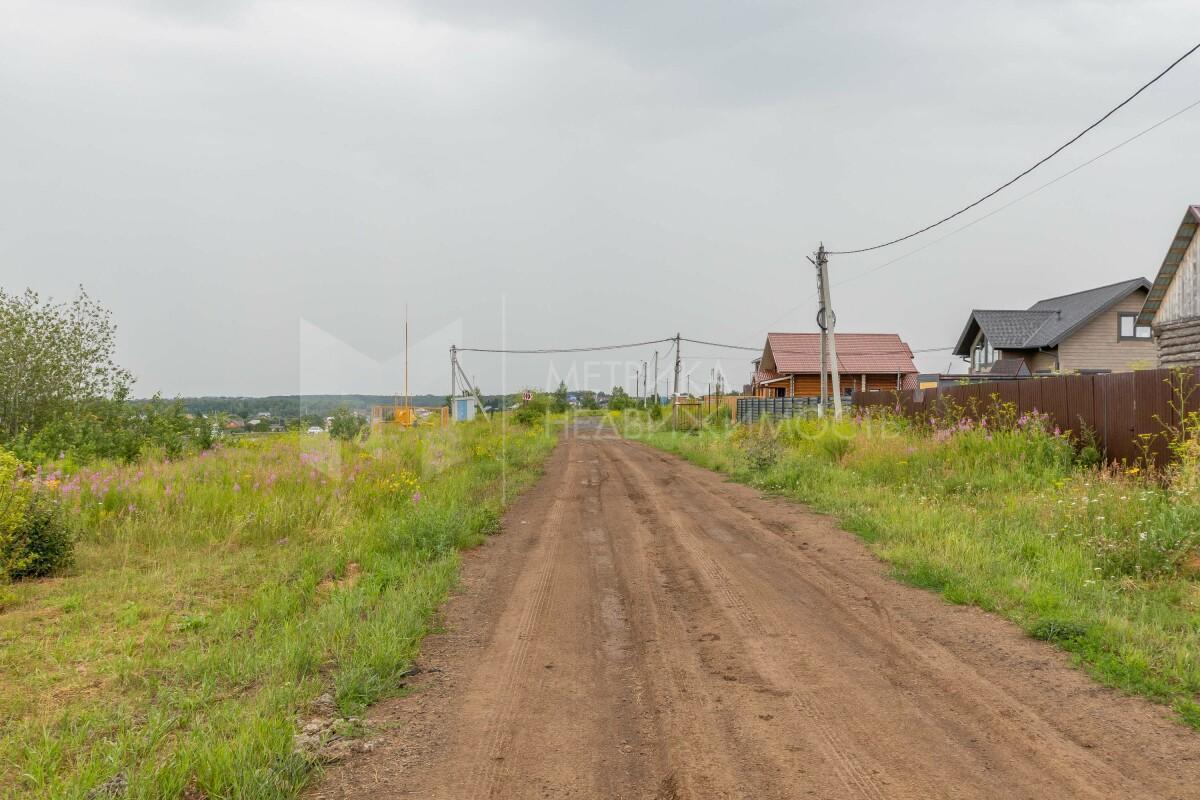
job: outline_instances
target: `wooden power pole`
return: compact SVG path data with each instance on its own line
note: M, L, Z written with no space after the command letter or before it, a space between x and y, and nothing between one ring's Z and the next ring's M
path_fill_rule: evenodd
M828 275L828 255L822 243L817 250L815 259L809 259L816 265L820 306L817 322L821 330L821 395L818 407L818 413L823 415L826 398L826 370L828 366L835 420L840 420L842 415L840 376L836 345L836 316L831 305Z
M655 386L655 393L654 404L659 405L658 386L659 379L658 372L658 351L654 350L654 364Z
M681 368L680 341L680 335L678 332L675 341L675 348L676 356L674 370L674 382L673 395L678 398L679 392L679 384Z

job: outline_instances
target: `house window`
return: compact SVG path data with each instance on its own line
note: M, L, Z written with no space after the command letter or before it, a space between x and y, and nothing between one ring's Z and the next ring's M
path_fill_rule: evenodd
M1135 313L1118 313L1118 336L1119 340L1146 340L1151 338L1151 327L1143 325L1137 325L1136 320L1138 315Z
M995 359L995 352L992 346L984 334L980 332L975 341L972 353L972 369L978 370L991 365Z

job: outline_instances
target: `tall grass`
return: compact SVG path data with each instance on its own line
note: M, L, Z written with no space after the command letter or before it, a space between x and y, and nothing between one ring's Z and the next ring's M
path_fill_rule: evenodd
M84 798L108 790L133 798L216 797L279 798L295 796L314 764L292 744L297 724L316 697L331 692L340 716L357 716L367 704L398 690L431 617L457 575L459 553L499 527L503 471L511 494L533 480L554 439L547 429L510 428L504 442L498 427L479 422L442 430L375 436L362 446L296 435L220 449L179 461L160 459L130 466L112 465L41 477L60 495L81 533L74 571L60 578L0 587L0 797Z
M899 420L861 419L834 425L799 420L771 428L739 426L736 430L687 434L642 429L637 438L753 485L788 496L839 517L844 526L865 539L901 580L942 593L948 601L975 605L1013 620L1034 636L1054 642L1103 683L1171 705L1190 724L1200 728L1200 584L1200 493L1177 487L1199 485L1194 479L1200 458L1181 462L1170 476L1146 476L1141 469L1103 469L1083 463L1068 438L1048 428L1043 417L1011 415L988 421L951 420L918 427Z

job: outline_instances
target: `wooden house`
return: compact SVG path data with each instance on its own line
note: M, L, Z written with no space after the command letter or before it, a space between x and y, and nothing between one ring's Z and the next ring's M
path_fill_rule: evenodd
M1137 324L1151 328L1157 349L1159 367L1200 366L1200 205L1191 205L1178 228L1138 317Z
M895 334L836 333L836 346L842 391L875 389L888 390L916 388L918 372L914 364L911 349ZM768 333L761 357L754 361L755 369L750 391L757 397L815 397L819 395L820 381L820 333Z

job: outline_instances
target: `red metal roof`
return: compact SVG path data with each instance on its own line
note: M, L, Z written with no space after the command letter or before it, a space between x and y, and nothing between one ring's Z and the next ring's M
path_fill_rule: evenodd
M846 374L917 373L911 350L896 334L874 334L836 333L836 346L840 372ZM768 333L767 344L779 373L820 373L820 333Z

